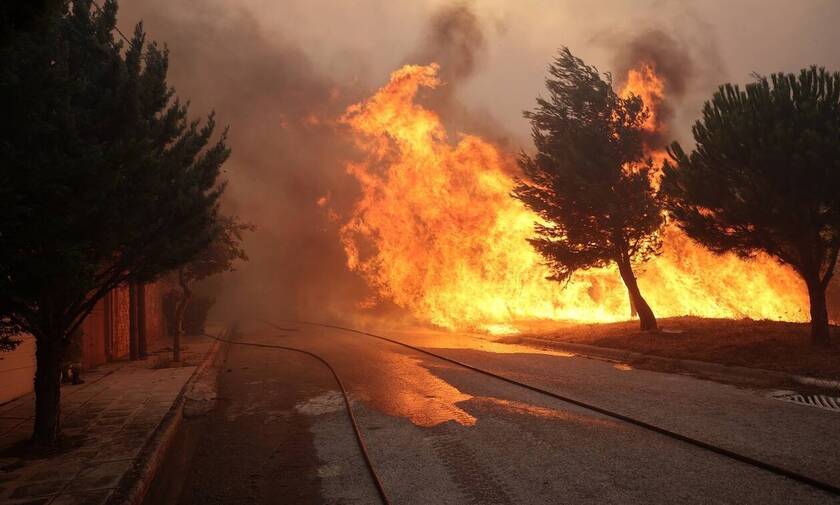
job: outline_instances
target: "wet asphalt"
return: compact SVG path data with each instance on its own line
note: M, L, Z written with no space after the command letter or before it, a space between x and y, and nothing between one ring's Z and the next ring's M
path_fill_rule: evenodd
M238 340L290 346L318 353L332 364L347 387L370 456L393 504L623 503L840 503L840 499L797 482L559 400L503 382L405 348L341 330L286 324L284 331L254 322L241 327ZM219 403L209 415L187 420L146 503L373 504L379 501L356 442L339 390L323 365L309 357L286 351L231 345L218 380ZM490 338L425 331L382 331L384 335L593 404L840 486L840 414L768 398L768 391L740 388L681 375L652 372L581 357L493 343Z

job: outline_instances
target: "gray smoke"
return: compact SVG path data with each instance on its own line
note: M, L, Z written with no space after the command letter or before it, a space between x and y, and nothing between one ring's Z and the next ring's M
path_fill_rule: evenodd
M486 40L480 21L475 13L468 4L459 3L441 7L431 18L421 45L413 56L408 59L421 64L437 63L441 65L440 76L445 83L449 84L451 89L471 76L479 66L486 50Z
M612 34L600 38L614 53L612 66L617 86L623 86L629 70L638 68L643 64L651 64L665 83L665 100L658 105L659 121L663 127L659 132L648 139L648 145L654 148L662 148L674 139L674 130L681 123L675 119L678 110L700 108L694 102L716 85L724 73L722 61L714 38L688 34L702 34L702 29L692 30L678 36L661 28L649 27L632 33ZM701 21L694 20L695 25Z
M347 210L355 199L354 184L343 168L351 150L335 120L346 107L364 95L362 90L338 84L316 71L306 55L292 43L280 44L264 35L252 13L208 1L171 0L146 0L142 2L122 2L120 16L124 31L142 18L150 39L164 41L170 49L170 82L180 97L190 100L193 117L216 109L218 123L230 126L230 143L233 152L225 174L229 181L223 208L258 226L246 239L245 245L251 260L226 278L220 306L231 308L235 315L263 315L301 317L316 311L322 319L324 314L344 312L353 301L364 298L367 289L361 280L345 268L345 257L336 236L338 224L325 216L328 207L339 213ZM328 198L324 207L316 204L322 196ZM345 190L331 193L331 187Z
M488 110L465 107L458 95L459 91L484 63L487 51L486 29L471 4L463 2L440 6L431 16L419 45L405 61L405 63L420 64L436 63L440 65L439 75L443 85L432 92L421 95L421 103L439 113L450 133L462 132L479 135L500 145L506 146L510 144L510 135Z

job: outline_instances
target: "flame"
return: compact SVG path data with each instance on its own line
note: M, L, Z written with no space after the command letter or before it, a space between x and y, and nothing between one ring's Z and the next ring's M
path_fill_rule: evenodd
M654 64L643 62L635 69L630 69L627 74L624 87L619 94L625 98L636 96L641 99L649 115L642 127L645 132L655 135L664 129L660 113L660 108L665 98L666 85L664 80L656 73ZM646 155L652 159L655 166L661 166L668 155L664 149L647 145L645 147ZM652 177L652 181L655 187L659 188L660 173L656 172Z
M631 94L641 98L646 108L648 109L649 115L643 127L643 129L649 132L658 132L662 127L658 113L659 106L663 101L665 97L665 83L656 73L653 64L649 63L642 63L638 69L629 69L626 79L626 83L620 94L627 98Z
M389 299L423 319L450 329L484 328L494 334L520 321L549 320L611 321L627 319L630 312L627 292L615 268L595 269L577 273L566 286L545 279L550 273L528 241L537 217L510 195L518 169L511 155L477 136L461 134L452 142L437 114L417 104L414 99L421 88L434 89L439 83L436 64L425 66L408 65L392 73L390 82L368 99L349 108L341 121L349 127L364 159L347 164L347 171L360 183L361 195L340 233L349 268L361 274L381 299ZM747 263L732 256L716 256L688 240L675 229L666 229L663 255L640 268L640 283L644 294L658 316L685 315L804 320L804 288L796 275L766 257Z

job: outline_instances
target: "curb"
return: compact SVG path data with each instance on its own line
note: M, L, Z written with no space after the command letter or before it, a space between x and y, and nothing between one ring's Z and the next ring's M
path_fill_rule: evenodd
M184 407L187 399L187 395L197 381L223 354L219 352L222 343L215 341L205 355L202 361L182 388L173 404L144 446L130 470L123 475L114 493L107 501L107 505L141 505L181 426L184 418ZM222 333L226 333L229 329L225 328Z
M802 376L776 371L686 359L667 358L659 356L637 352L585 344L562 342L536 337L518 337L508 342L559 349L572 352L587 357L627 363L628 362L646 361L672 367L676 367L689 372L729 377L737 379L786 381L812 386L840 390L840 381Z

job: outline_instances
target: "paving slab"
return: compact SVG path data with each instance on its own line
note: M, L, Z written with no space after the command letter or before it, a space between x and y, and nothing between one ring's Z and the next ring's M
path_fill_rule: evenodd
M161 350L144 360L107 363L86 374L84 384L62 387L62 447L51 454L34 454L25 447L33 426L34 395L29 394L0 406L0 503L12 505L101 505L112 499L125 476L142 463L143 451L172 408L180 408L179 397L213 343L208 339L195 338L188 340L187 360L179 365L168 361L170 350Z

